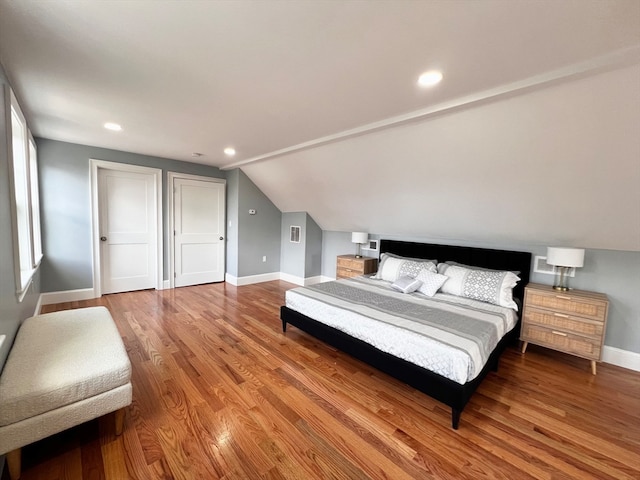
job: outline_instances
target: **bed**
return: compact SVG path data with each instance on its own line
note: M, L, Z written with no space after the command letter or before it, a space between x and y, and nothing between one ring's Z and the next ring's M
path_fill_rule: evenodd
M437 373L428 366L421 366L419 361L387 346L374 346L374 342L357 338L357 334L346 332L332 326L339 308L357 313L359 308L368 308L376 313L384 323L391 317L385 309L386 303L409 302L408 310L426 311L433 308L433 302L445 304L445 309L458 311L457 300L450 295L437 294L431 299L425 297L426 306L418 304L422 301L413 299L424 295L404 296L398 292L386 293L391 290L379 280L360 277L356 279L335 281L313 287L300 287L287 292L287 304L281 307L282 328L284 333L289 323L322 341L404 382L450 407L453 429L458 429L461 413L472 395L489 372L498 368L499 357L508 345L517 341L520 331L519 313L513 314L514 318L498 329L503 331L493 344L476 346L472 338L465 342L484 354L480 361L471 361L469 379L465 380L454 376L448 371ZM472 266L495 270L516 272L520 279L511 292L516 305L521 306L525 287L529 280L531 264L531 253L470 247L430 244L383 239L380 243L380 255L382 260L386 257L435 260L453 265ZM355 300L351 303L343 298L335 300L335 305L329 306L332 310L307 311L297 305L302 297L337 297L339 291L354 291L359 300ZM482 308L482 315L494 315L484 310L496 310L494 323L498 325L506 314L499 308ZM378 290L383 290L379 309L371 298L377 298ZM411 342L416 336L416 332L410 331L406 340L397 340ZM396 331L405 330L406 318L400 318L400 326ZM469 303L469 308L479 310L471 300L465 299L461 303ZM436 332L436 328L430 320L424 328ZM449 338L446 331L438 334L445 338ZM434 347L439 341L428 339ZM362 330L371 330L365 323ZM522 310L517 306L512 312ZM371 304L363 307L356 304ZM366 321L376 322L375 318Z

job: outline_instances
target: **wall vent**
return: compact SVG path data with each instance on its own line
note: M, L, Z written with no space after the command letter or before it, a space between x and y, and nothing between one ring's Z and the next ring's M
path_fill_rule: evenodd
M300 243L301 230L301 226L290 226L290 242L295 243Z

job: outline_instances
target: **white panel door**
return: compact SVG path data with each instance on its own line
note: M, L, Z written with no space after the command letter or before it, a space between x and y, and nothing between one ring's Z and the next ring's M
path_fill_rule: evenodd
M224 239L225 217L225 184L221 183L181 178L174 178L174 220L175 230L174 235L175 287L224 281L225 273L225 244Z
M153 288L157 287L157 261L158 255L156 214L157 215L156 187L154 175L106 169L98 169L98 178L100 222L100 243L102 282L102 290L104 294Z

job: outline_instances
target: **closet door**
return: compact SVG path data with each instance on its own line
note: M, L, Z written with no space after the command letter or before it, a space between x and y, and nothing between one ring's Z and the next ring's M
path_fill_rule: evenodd
M175 287L224 281L225 275L225 183L213 180L209 181L175 177L173 181L174 247L174 283Z
M100 229L100 252L103 294L145 289L157 287L158 251L156 181L154 174L138 173L99 168L98 175Z

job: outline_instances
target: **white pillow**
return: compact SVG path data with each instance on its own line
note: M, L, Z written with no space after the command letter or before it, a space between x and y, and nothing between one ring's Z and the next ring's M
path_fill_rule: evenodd
M437 272L435 262L428 260L423 261L416 259L410 259L389 255L385 253L381 255L381 259L378 271L373 278L393 282L404 275L413 278L424 268L428 268L430 271Z
M469 265L460 263L453 261L447 260L449 261L442 262L437 265L437 269L438 273L442 273L444 269L448 268L448 266L457 266L462 267L473 270L483 270L495 272L503 271L504 270L492 269L484 267ZM521 272L513 270L512 272L518 276Z
M391 286L394 289L406 294L406 293L410 293L415 291L422 285L421 281L408 276L402 276L395 281Z
M448 279L448 277L431 271L427 269L423 269L415 278L423 283L420 286L417 291L427 296L432 297Z
M478 300L518 310L517 304L513 301L512 290L520 279L514 272L502 271L476 270L447 264L446 268L442 268L440 273L446 275L449 279L442 285L441 292Z

